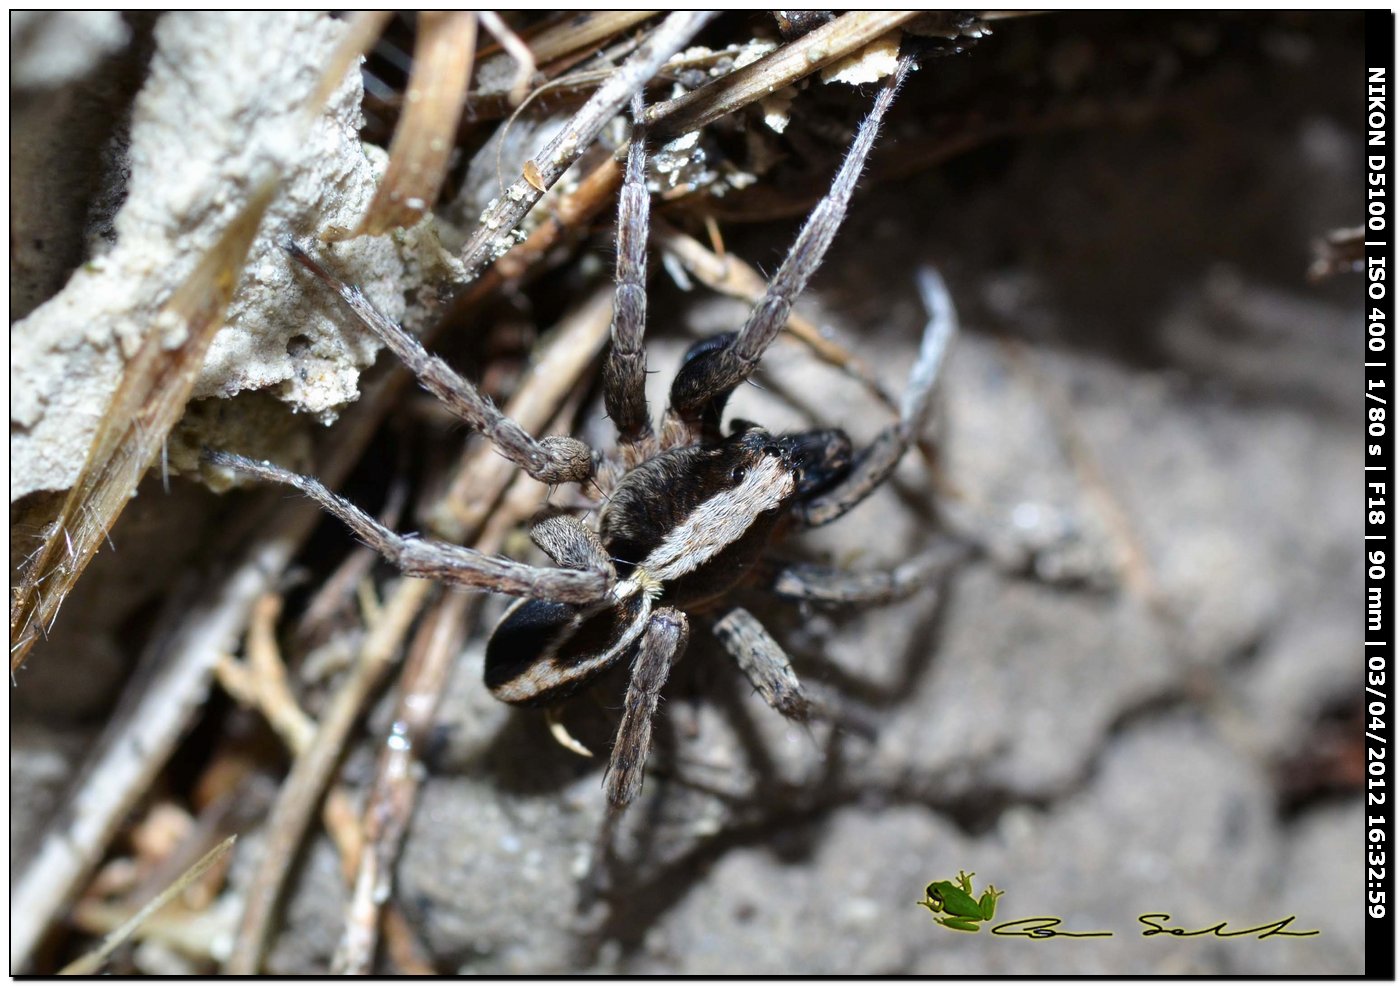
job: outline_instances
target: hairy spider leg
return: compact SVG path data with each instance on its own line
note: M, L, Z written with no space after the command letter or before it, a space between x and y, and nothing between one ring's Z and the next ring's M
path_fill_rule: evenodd
M622 719L613 745L604 779L604 786L608 804L588 872L582 883L579 901L580 909L586 909L602 893L604 872L610 857L618 820L641 792L646 762L651 751L653 721L662 690L676 661L683 655L689 637L689 620L682 611L667 607L654 611L643 635L631 670Z
M774 594L790 600L828 604L881 604L901 599L938 578L972 555L970 547L959 542L948 542L887 570L853 572L816 564L800 563L765 565L760 579Z
M417 339L377 310L357 287L345 283L294 242L288 241L284 248L298 262L336 292L364 326L376 335L411 371L424 389L436 396L451 411L490 440L504 456L540 482L550 485L585 481L592 476L596 465L593 450L584 442L564 436L553 436L536 440L441 359L428 353Z
M604 779L604 786L611 811L623 811L641 792L645 765L651 749L652 724L662 690L674 664L681 658L688 640L689 626L687 615L676 609L668 607L655 610L644 633L633 665L625 700L623 714Z
M951 297L941 276L931 268L921 268L918 273L919 290L929 316L915 364L911 371L902 400L900 418L884 430L858 454L849 474L832 488L798 505L794 511L802 523L814 527L832 522L860 503L885 481L924 427L934 390L952 340L958 330L958 320Z
M807 723L821 710L805 693L797 676L791 668L788 657L780 645L753 615L743 608L735 608L714 624L714 633L767 704L785 717L799 723Z
M616 233L616 278L610 346L603 369L603 397L606 410L616 427L623 466L631 468L655 452L654 435L645 393L647 359L643 341L646 318L646 278L649 217L649 196L645 181L645 129L642 124L644 104L640 91L632 102L633 125L622 187L619 194Z
M785 324L792 305L822 261L843 220L850 199L877 134L880 123L915 60L907 54L898 60L896 71L887 78L869 114L860 125L849 150L827 194L812 210L789 252L740 331L726 344L696 355L684 365L672 385L662 444L668 447L690 441L707 410L752 374L765 351Z
M596 605L610 599L617 581L611 565L582 569L540 568L438 540L427 540L399 535L317 481L273 465L228 452L205 449L202 457L210 464L297 488L347 525L365 543L402 570L406 575L533 599L576 605Z
M878 734L878 717L873 710L845 696L823 689L815 696L810 685L804 687L791 667L788 654L755 617L743 608L735 608L712 626L715 636L734 659L761 698L773 709L795 723L806 726L817 720L825 721L845 730L872 740Z

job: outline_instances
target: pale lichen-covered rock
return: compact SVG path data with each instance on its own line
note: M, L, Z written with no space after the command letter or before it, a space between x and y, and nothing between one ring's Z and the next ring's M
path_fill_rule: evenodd
M114 246L77 269L60 292L11 328L11 501L33 491L66 489L73 482L124 366L164 303L243 207L256 182L272 168L284 173L283 187L260 228L224 327L213 341L192 397L230 396L248 390L268 391L296 410L326 421L358 395L358 376L380 347L367 334L348 328L321 288L291 269L279 244L288 236L310 237L332 226L354 227L372 195L381 164L365 152L358 138L361 91L358 69L350 71L323 111L306 117L301 109L318 83L342 30L341 23L319 14L216 14L180 12L164 15L155 28L155 54L131 113L126 200L113 220ZM350 241L335 249L335 263L390 317L403 319L411 253L411 283L422 283L423 270L444 263L428 223L394 236Z
M128 42L131 32L117 11L12 11L10 20L11 62L10 80L12 89L47 88L61 85L86 74L104 57L119 49Z

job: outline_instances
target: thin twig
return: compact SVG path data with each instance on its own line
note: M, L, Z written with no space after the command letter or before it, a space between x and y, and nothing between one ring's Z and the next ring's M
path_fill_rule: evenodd
M100 947L69 964L60 971L60 975L91 975L97 972L112 952L131 936L150 916L164 907L227 853L236 842L237 836L231 835L199 860L169 886L139 910L121 926L106 936Z
M380 920L380 907L390 899L392 872L414 804L419 779L414 767L416 749L428 738L440 693L455 659L465 628L468 610L481 597L452 592L441 599L419 629L401 680L400 694L390 735L381 753L378 769L366 803L362 828L364 843L348 909L344 934L332 968L338 974L361 975L371 973ZM494 552L501 547L498 543L478 546L482 550Z
M525 99L536 71L536 60L531 50L500 16L489 10L482 10L477 14L483 27L493 36L516 65L516 69L509 91L510 102L518 105Z
M269 817L261 856L246 895L245 907L225 973L237 975L256 975L291 863L330 777L343 752L351 729L392 664L400 641L424 601L436 588L432 582L406 578L398 580L379 623L370 629L359 656L348 677L332 697L319 722L313 742L295 760Z
M645 41L593 94L568 123L533 159L532 180L517 179L482 215L477 232L464 250L462 259L466 278L473 278L494 254L503 253L515 228L548 188L552 187L567 169L594 140L605 125L623 109L636 91L653 77L667 60L684 46L713 16L713 12L685 12L670 14Z
M920 11L855 11L844 15L773 51L756 61L699 88L648 108L644 118L655 137L664 139L688 133L769 95L858 50L917 16Z
M532 64L543 65L580 50L590 48L655 15L659 11L597 11L585 13L569 12L561 22L545 28L530 36L525 41ZM514 56L508 51L495 54L482 60L479 78L495 78L499 75L498 65ZM472 94L474 98L490 97L496 93L483 91Z
M543 259L546 252L555 245L565 230L583 225L612 203L621 184L622 170L617 157L608 157L582 179L571 193L554 204L549 218L534 229L528 237L497 260L490 270L506 280L520 278Z
M424 12L419 17L419 27L404 113L400 116L389 150L389 164L372 201L353 236L376 235L418 222L437 200L446 173L471 74L478 16L470 12Z
M315 729L314 724L299 707L291 691L276 639L276 623L282 611L283 601L279 593L267 593L258 600L251 615L246 647L247 659L258 704L269 723L292 751L299 751L308 746Z

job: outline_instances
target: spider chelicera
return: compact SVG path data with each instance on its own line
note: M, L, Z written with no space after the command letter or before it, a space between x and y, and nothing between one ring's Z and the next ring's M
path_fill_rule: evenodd
M723 406L736 386L750 377L838 230L880 122L913 62L906 55L878 94L826 196L816 206L743 329L692 345L672 385L669 406L657 431L645 399L645 281L649 199L645 184L645 130L635 121L618 206L615 312L603 375L603 400L618 434L616 450L601 454L573 437L533 438L462 378L299 248L288 248L298 260L334 288L360 319L409 367L422 384L528 474L546 484L586 483L604 494L593 524L560 512L534 523L530 536L557 567L536 567L448 543L398 535L312 479L227 452L206 452L211 464L294 486L313 498L407 574L520 597L497 626L486 650L485 683L496 697L510 704L544 706L560 701L620 661L632 667L624 707L605 776L609 827L639 792L651 744L652 718L672 666L686 648L690 614L722 612L712 629L768 704L788 718L804 722L822 710L805 694L777 641L743 608L721 609L731 589L760 575L777 594L793 599L870 602L898 597L931 574L921 559L882 573L847 573L811 565L761 566L766 547L787 529L824 525L845 514L885 482L921 428L956 317L938 275L922 271L919 284L931 316L896 420L859 452L839 428L775 434L744 420L722 429ZM633 104L634 121L642 120L640 96Z

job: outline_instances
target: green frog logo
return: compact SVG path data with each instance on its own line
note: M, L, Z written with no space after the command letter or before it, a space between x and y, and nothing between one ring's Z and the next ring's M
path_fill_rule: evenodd
M981 922L990 921L995 915L997 899L1005 893L989 884L980 897L974 897L972 878L975 874L960 871L956 881L941 880L930 883L926 889L926 899L916 903L920 906L926 907L934 916L936 922L952 930L975 933L979 931Z

